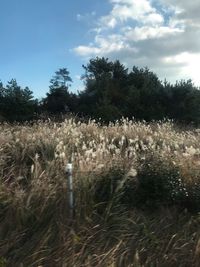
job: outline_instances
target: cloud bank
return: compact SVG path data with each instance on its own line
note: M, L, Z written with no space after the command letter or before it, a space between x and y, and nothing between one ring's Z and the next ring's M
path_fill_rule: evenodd
M197 72L200 64L200 18L199 14L200 6L199 0L188 1L183 0L109 0L111 8L109 13L104 16L98 18L96 23L92 26L93 38L92 42L87 45L80 45L74 48L75 53L84 58L88 58L98 56L104 56L113 60L118 59L130 68L134 65L141 67L147 66L152 70L156 72L161 79L165 78L173 82L182 78L186 79L191 78L200 87L200 76Z

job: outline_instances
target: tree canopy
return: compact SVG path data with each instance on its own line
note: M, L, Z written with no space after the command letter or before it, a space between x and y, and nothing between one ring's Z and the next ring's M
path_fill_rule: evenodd
M72 111L72 108L73 104L71 100L73 95L69 93L69 88L72 81L69 71L65 68L62 68L55 72L55 74L51 80L50 81L49 91L46 95L46 96L42 101L42 106L43 110L48 112L49 114L54 115L55 115Z
M5 88L1 82L0 85L0 110L1 118L10 121L23 121L33 119L37 108L37 100L33 100L33 92L28 89L30 88L26 87L24 89L20 87L15 79L9 80Z
M87 64L82 66L84 71L82 77L84 84L84 90L75 94L69 91L72 80L70 73L67 68L61 68L57 70L50 81L49 90L41 101L33 100L33 94L28 87L23 89L18 85L16 80L12 79L5 87L0 81L0 119L11 121L19 121L30 120L40 113L45 113L49 116L69 113L73 113L79 116L84 116L94 118L100 118L105 122L113 121L122 117L134 118L138 120L144 120L149 121L153 120L172 119L182 123L191 123L199 125L200 121L200 92L199 88L195 87L191 80L186 80L177 81L174 85L166 81L160 81L157 75L146 67L142 68L135 66L130 70L118 60L112 61L104 57L97 57L89 60Z

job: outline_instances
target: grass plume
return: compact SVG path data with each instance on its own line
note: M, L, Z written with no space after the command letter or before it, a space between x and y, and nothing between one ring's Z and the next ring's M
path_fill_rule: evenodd
M200 130L181 130L170 121L150 124L123 119L114 123L104 126L91 120L87 123L77 121L73 119L68 119L61 123L47 122L40 122L30 125L18 125L0 124L0 147L0 266L53 266L114 266L200 266L200 234L199 230L200 192L199 182L200 172ZM74 179L75 213L74 219L70 221L65 166L71 159L74 167L73 174Z

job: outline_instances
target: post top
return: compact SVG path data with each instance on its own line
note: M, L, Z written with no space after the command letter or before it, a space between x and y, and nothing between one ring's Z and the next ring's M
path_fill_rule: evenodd
M68 163L66 167L66 171L71 171L72 169L72 163Z

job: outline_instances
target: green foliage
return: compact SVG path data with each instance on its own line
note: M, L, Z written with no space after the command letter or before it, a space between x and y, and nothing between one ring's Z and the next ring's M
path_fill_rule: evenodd
M200 91L196 88L193 85L191 80L186 80L188 81L181 80L183 81L178 82L177 81L175 85L166 84L163 93L163 97L165 97L165 101L166 111L169 118L173 118L178 121L181 122L185 123L189 123L193 122L195 124L199 124L200 120Z
M85 91L80 94L80 105L79 107L80 111L92 117L98 118L101 117L103 121L108 121L117 119L123 116L123 111L126 105L126 82L128 75L128 71L123 64L121 64L118 60L114 62L109 61L108 58L97 58L90 60L87 66L83 66L85 73L82 78L84 79L86 88L85 87Z
M46 98L43 99L42 104L42 110L47 112L51 115L61 114L62 113L66 113L70 111L74 111L76 104L76 98L75 94L69 93L68 89L72 80L70 76L69 77L69 72L66 68L62 68L55 72L55 76L50 80L50 84L49 88L50 88L49 92L47 94Z
M133 66L130 72L119 60L112 61L104 57L97 57L89 60L88 64L82 66L85 73L81 76L86 88L77 94L68 92L72 80L69 72L66 68L62 68L57 71L50 81L49 91L39 104L37 100L33 100L32 92L27 87L23 89L17 84L16 80L11 80L6 87L0 82L0 121L8 120L11 121L20 121L29 120L36 118L36 114L42 113L43 117L48 117L53 116L58 117L69 112L81 117L88 117L97 119L101 118L102 121L107 123L125 117L130 119L133 117L137 120L153 121L157 120L170 119L185 124L192 124L196 126L200 125L200 92L199 88L195 87L191 80L181 80L172 85L166 81L161 82L155 73L146 68L140 68Z
M69 109L68 105L66 104L69 103L70 96L66 88L60 87L62 88L57 88L53 90L52 89L50 93L47 93L47 97L44 99L43 100L43 106L44 110L45 110L51 114L54 114L65 113L70 110Z
M68 88L70 86L69 81L71 84L72 80L71 77L68 75L70 75L69 71L65 68L62 68L55 72L55 74L51 80L50 81L51 85L50 86L50 90L51 92L55 90L57 88L63 88L61 87Z
M0 267L6 267L7 266L7 262L5 258L1 257L0 258Z
M140 167L138 171L138 187L133 197L133 198L137 205L141 206L147 206L151 208L157 207L161 205L166 205L183 204L187 197L188 197L187 192L182 180L178 167L174 166L173 163L168 160L165 160L158 156L154 155L147 155L145 162L141 163Z
M200 211L200 185L194 182L190 183L184 181L184 177L181 173L179 167L175 166L170 160L166 160L157 155L150 154L146 155L146 159L141 161L139 165L137 176L132 177L128 177L124 171L118 168L109 169L109 172L105 173L97 178L94 189L94 201L97 206L97 211L99 214L103 214L107 211L108 207L119 205L127 208L128 209L132 209L135 207L154 210L163 206L175 206L192 211Z
M34 115L37 109L37 100L33 100L32 90L31 92L28 87L24 88L24 89L20 87L15 79L10 80L4 89L2 82L0 85L0 112L1 116L3 116L5 120L12 121L22 121L29 120L34 118Z
M148 121L157 120L161 120L167 118L173 119L182 123L193 123L197 125L200 121L200 91L192 84L191 80L185 81L183 80L173 85L166 82L162 83L158 78L156 74L151 71L147 68L140 68L133 66L131 73L118 60L113 62L104 57L91 59L87 65L83 66L85 73L82 77L85 83L85 90L79 94L79 105L78 110L81 114L97 118L101 117L104 122L112 121L116 119L120 119L122 116L130 118L134 117L135 119Z
M143 119L147 121L163 119L164 117L164 108L161 102L160 96L161 94L162 85L157 76L157 75L152 72L147 68L141 68L133 67L133 70L129 74L128 80L129 88L127 100L128 104L127 109L127 114L129 118L133 116L137 119Z

